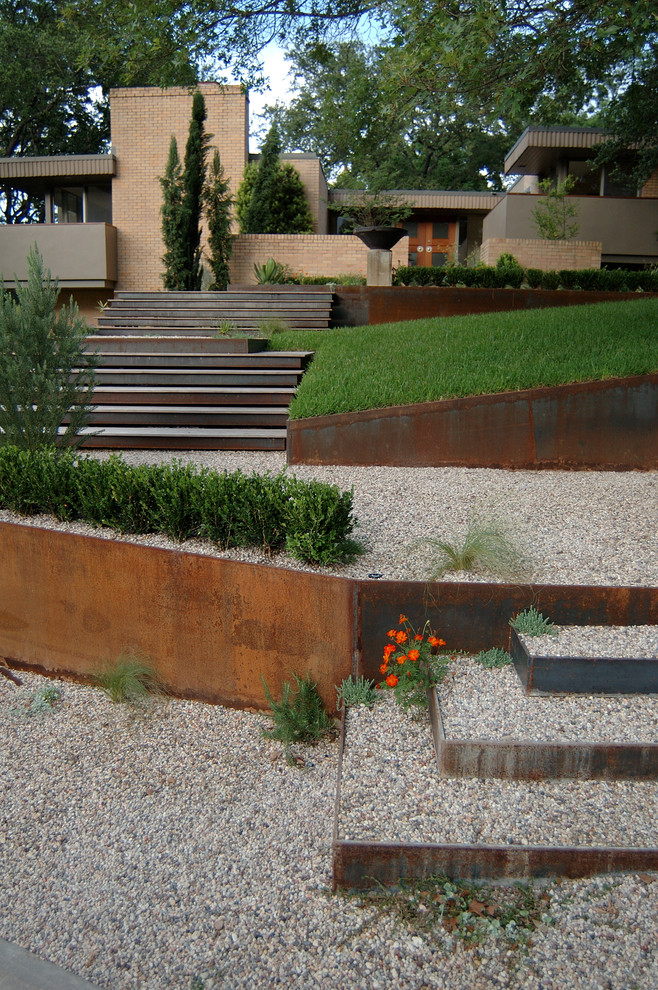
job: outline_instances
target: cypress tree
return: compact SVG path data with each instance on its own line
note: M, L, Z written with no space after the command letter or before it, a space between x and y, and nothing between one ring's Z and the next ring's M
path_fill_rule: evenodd
M221 164L219 152L215 150L213 158L210 164L209 173L204 195L209 232L208 245L210 254L209 262L213 277L210 290L226 291L229 280L229 261L232 251L231 220L231 210L233 201L229 193L229 184L224 175L224 170Z
M236 215L239 225L240 233L247 233L247 219L252 197L254 184L258 170L258 165L256 161L252 161L247 163L244 170L242 180L238 189L236 200Z
M280 145L278 132L276 124L272 124L261 150L257 174L254 183L253 191L246 219L246 233L270 233L272 224L271 208L278 172Z
M183 242L182 221L182 174L176 138L172 135L165 175L159 179L163 190L162 221L162 231L165 253L162 259L165 269L162 277L165 290L180 290L184 288L185 254Z
M185 264L183 275L183 289L190 291L198 291L201 286L202 275L200 242L201 230L201 217L205 171L205 163L209 140L204 129L206 114L205 101L202 93L198 90L194 93L189 133L185 153L182 183L181 230Z

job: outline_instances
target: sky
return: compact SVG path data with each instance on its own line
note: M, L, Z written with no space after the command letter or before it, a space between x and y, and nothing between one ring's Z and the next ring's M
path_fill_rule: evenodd
M265 104L272 104L279 100L285 101L289 94L288 90L290 82L288 75L290 64L285 60L284 53L276 44L272 43L263 51L262 56L264 64L264 74L270 85L262 92L250 91L249 96L250 120L249 130L250 134L249 151L253 153L257 153L265 134L265 122L260 118Z

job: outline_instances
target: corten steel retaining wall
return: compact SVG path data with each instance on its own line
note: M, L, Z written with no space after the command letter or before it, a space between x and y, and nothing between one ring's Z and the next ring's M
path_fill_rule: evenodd
M450 316L564 306L583 305L603 302L624 301L657 296L658 293L610 292L579 290L497 289L418 286L377 287L373 286L337 286L334 296L332 326L360 326L418 319L427 317Z
M335 685L352 672L353 614L352 583L339 578L257 565L14 524L0 523L0 655L8 660L54 672L88 675L126 649L144 652L167 688L174 694L241 707L267 707L261 674L277 697L283 679L310 671L327 705L336 706Z
M533 602L557 623L594 624L658 624L658 588L554 587L358 580L233 561L11 523L0 523L0 656L12 664L85 677L125 650L138 650L146 655L171 693L237 707L266 707L261 674L276 696L282 681L309 671L329 709L336 705L335 685L352 672L380 679L379 668L386 632L404 611L418 628L428 619L452 649L478 651L495 645L508 646L510 616Z
M658 374L446 400L288 421L287 463L404 466L455 466L515 469L577 469L646 470L658 468Z

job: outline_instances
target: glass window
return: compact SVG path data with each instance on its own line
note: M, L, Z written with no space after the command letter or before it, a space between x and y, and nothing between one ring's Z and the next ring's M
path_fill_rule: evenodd
M443 267L446 263L447 259L447 255L445 253L437 252L433 252L431 257L432 261L431 260L432 267Z
M408 236L411 238L418 238L418 221L404 221L402 225L408 232Z
M600 168L593 167L591 162L587 161L569 161L568 174L574 177L576 181L573 192L574 195L600 195L600 184L601 172Z
M102 222L111 223L112 219L112 210L111 187L97 186L89 186L87 189L87 197L85 222Z
M55 188L53 196L53 223L81 223L84 221L83 202L83 191L82 187L67 187L63 188Z
M449 238L449 230L450 226L449 222L433 222L433 239L445 240Z
M416 252L409 252L408 259L408 266L418 266L418 256Z

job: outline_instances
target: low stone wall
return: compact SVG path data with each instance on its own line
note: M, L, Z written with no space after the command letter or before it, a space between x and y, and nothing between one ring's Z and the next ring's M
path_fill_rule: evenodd
M510 617L533 603L559 624L597 625L653 624L658 620L658 588L563 587L358 580L245 563L5 522L0 524L0 656L11 664L59 674L88 677L123 651L138 651L145 655L172 694L237 707L267 708L262 677L276 697L283 681L310 671L328 709L336 708L335 686L352 672L377 679L387 632L402 610L417 628L427 619L453 650L477 651L494 646L508 646Z
M494 265L501 254L511 253L523 267L541 269L546 271L555 270L573 270L601 268L602 243L597 241L553 240L526 238L488 238L481 244L480 259L484 265Z
M288 421L287 463L405 466L452 466L527 469L539 468L621 470L658 468L658 373L649 375L423 403Z

